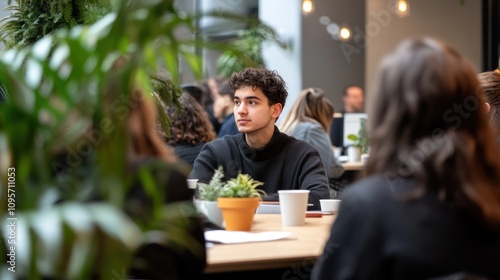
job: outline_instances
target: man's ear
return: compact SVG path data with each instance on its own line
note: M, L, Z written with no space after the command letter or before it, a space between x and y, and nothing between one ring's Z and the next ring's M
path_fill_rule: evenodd
M276 119L277 118L278 118L282 111L283 107L281 103L277 103L272 105L272 117Z
M487 112L490 112L491 106L490 104L486 102L485 105L486 103L486 108Z

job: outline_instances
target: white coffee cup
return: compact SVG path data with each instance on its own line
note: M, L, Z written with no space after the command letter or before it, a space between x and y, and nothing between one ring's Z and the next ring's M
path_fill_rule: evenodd
M321 212L322 211L332 212L334 213L338 211L341 201L342 200L336 199L320 199Z
M333 147L334 155L334 157L338 159L339 158L340 158L342 152L342 148L340 147Z
M192 189L196 189L198 181L198 179L187 179L187 183L189 188Z
M278 190L279 197L280 209L282 220L282 224L285 226L301 226L305 223L305 219L308 201L309 194L310 190Z

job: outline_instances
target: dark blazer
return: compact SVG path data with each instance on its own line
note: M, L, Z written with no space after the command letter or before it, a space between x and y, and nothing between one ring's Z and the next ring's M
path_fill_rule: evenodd
M314 269L312 279L403 279L407 280L436 278L460 272L482 276L488 279L500 279L500 228L484 225L480 219L462 211L443 205L434 193L427 193L423 197L412 200L404 200L402 196L415 188L416 184L414 180L399 178L393 179L383 175L369 177L356 183L344 191L338 215L331 230L331 235L325 246L323 253Z

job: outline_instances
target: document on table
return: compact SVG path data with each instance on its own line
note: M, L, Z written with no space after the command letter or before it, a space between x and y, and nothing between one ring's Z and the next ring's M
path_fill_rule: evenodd
M218 243L229 244L241 243L256 242L269 241L283 239L291 236L291 232L283 232L279 231L275 232L272 231L255 233L250 232L236 231L214 230L212 231L205 231L205 237L206 241Z

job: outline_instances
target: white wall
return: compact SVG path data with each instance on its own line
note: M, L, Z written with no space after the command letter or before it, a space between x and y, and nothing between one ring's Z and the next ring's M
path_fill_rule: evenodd
M287 84L288 92L288 98L283 111L278 121L282 120L299 94L302 87L302 74L301 57L302 49L301 14L301 0L259 0L259 18L276 29L279 34L283 37L291 40L293 45L293 50L288 52L272 44L263 48L263 53L267 68L276 71L280 74Z
M369 91L379 62L382 57L389 52L401 41L407 38L429 36L444 40L456 48L470 60L478 72L482 69L482 52L481 1L476 0L466 1L462 6L459 0L426 0L410 1L410 15L401 19L389 10L389 0L366 0L366 34L369 39L366 49L366 84Z

